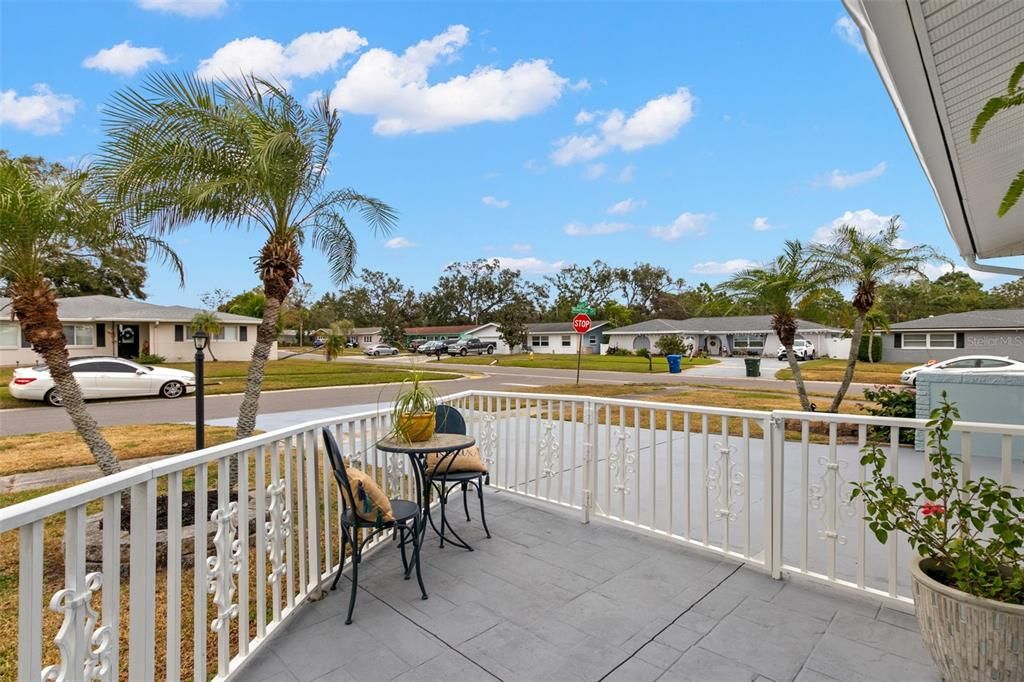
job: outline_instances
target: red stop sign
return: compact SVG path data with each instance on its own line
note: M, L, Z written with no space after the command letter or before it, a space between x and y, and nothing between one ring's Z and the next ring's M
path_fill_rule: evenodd
M582 313L575 316L572 322L574 331L579 334L584 334L590 330L592 325L591 318L586 313Z

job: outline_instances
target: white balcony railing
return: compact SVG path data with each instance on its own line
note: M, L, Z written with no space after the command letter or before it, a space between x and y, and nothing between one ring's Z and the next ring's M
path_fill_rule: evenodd
M323 584L339 567L338 493L322 450L320 427L332 429L346 458L377 477L391 496L410 496L410 468L404 456L380 452L373 445L391 430L390 414L373 412L313 422L170 458L0 510L0 532L19 533L18 620L18 679L228 678L307 600L320 599ZM489 466L491 487L579 511L582 522L597 518L749 563L774 575L792 574L906 605L910 602L906 570L909 548L899 537L881 546L866 529L859 506L849 500L850 484L866 474L859 464L859 448L880 438L890 454L891 472L905 482L925 474L924 455L899 445L899 428L923 429L923 420L779 411L770 412L587 397L469 391L445 398L463 412ZM1024 451L1024 427L960 422L954 426L966 473L1021 484L1017 453ZM122 530L122 499L131 507L127 530ZM228 483L232 461L239 471L235 492Z

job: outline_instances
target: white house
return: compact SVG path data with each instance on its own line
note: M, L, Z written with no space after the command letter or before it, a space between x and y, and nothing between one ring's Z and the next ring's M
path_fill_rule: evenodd
M379 327L359 327L353 328L349 336L351 340L358 344L360 348L364 349L369 346L382 343L381 332L383 328Z
M181 306L167 306L102 295L58 298L58 315L63 324L69 353L72 357L101 355L126 358L137 357L142 351L163 356L169 361L191 361L195 353L189 322L200 309ZM222 331L211 340L211 347L218 360L250 360L260 319L227 313L217 314L222 323ZM10 298L0 298L0 366L31 365L41 360L23 336L19 323L11 318ZM271 360L276 358L276 342L270 353Z
M580 335L575 332L571 322L551 322L549 323L533 323L527 325L528 334L527 349L535 353L570 354L576 354ZM603 338L609 323L605 321L594 321L590 330L582 337L582 353L587 354L602 354L604 349Z
M698 317L684 320L654 319L610 330L604 333L609 337L609 346L632 350L644 348L656 353L656 344L663 336L677 335L697 350L702 350L710 356L733 355L773 355L781 343L771 328L771 315L752 316ZM830 353L832 337L840 335L840 330L828 328L812 322L797 320L797 338L803 338L813 343L819 355Z

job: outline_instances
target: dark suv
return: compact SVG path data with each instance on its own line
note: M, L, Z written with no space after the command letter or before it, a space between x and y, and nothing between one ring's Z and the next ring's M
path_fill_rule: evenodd
M450 343L447 348L447 353L452 356L458 355L463 356L471 354L476 354L480 355L487 354L489 355L495 353L495 344L484 342L478 339L472 338L470 339L465 339Z

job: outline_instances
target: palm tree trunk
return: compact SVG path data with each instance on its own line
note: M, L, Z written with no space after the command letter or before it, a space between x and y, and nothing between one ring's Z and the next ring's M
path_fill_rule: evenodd
M110 445L101 432L97 423L86 408L80 387L71 369L62 324L58 317L56 297L51 285L41 278L28 282L13 282L10 287L13 309L27 338L35 350L45 361L63 405L79 435L87 445L102 473L106 476L120 472L121 467Z
M246 389L240 409L236 430L236 439L246 438L253 435L266 364L269 358L271 348L276 338L276 326L282 300L268 295L261 323L257 331L257 337L248 371Z
M865 322L865 314L859 314L855 320L851 338L851 345L844 374L843 379L829 409L830 412L838 412L842 402L849 388L853 378L859 352L859 347L863 334ZM868 353L870 358L871 351L870 343L869 344Z
M792 343L785 346L787 359L788 363L793 374L793 378L801 405L802 411L812 411L813 408L808 396L799 364L792 347Z
M209 353L211 357L212 361L219 361L214 354L213 349L213 341L212 337L209 341L206 349Z

